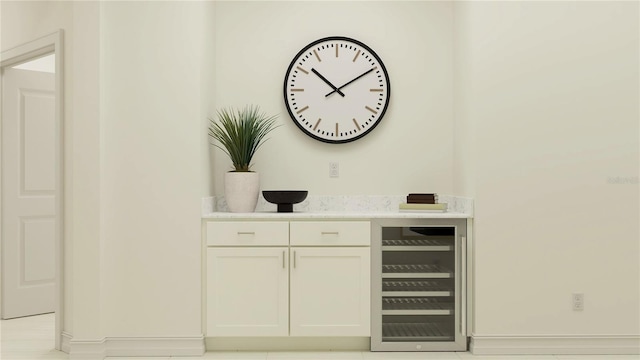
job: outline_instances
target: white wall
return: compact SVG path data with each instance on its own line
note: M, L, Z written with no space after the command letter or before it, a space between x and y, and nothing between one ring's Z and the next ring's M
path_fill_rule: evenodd
M308 189L311 195L338 194L398 194L427 191L450 193L452 189L453 110L452 103L452 4L447 2L342 2L312 1L308 2L274 1L254 2L216 2L215 30L216 108L258 103L268 114L279 114L279 123L284 125L272 133L269 140L256 156L254 169L261 174L262 189ZM301 132L291 120L284 106L282 90L286 70L297 52L311 42L323 37L336 35L352 37L370 46L382 59L389 73L391 85L391 101L384 118L373 131L363 138L348 144L326 144L313 139ZM231 163L223 152L216 149L213 160L214 195L223 195L223 173L231 169ZM329 161L340 162L340 179L330 179L328 175Z
M71 113L71 128L65 131L65 150L72 158L65 163L65 170L73 175L65 178L65 188L69 188L73 198L65 204L69 209L65 214L65 220L69 225L71 236L64 241L72 243L72 247L64 249L65 264L69 264L69 255L72 262L69 276L65 275L65 290L70 283L72 287L72 296L65 298L72 310L73 328L70 333L77 339L100 339L103 335L101 296L102 284L101 244L103 240L100 227L101 203L100 191L102 174L100 154L102 145L100 130L100 106L99 99L100 91L99 76L100 62L99 55L100 11L98 2L78 2L73 4L73 36L65 36L65 41L72 41L73 49L65 55L65 67L70 66L70 71L65 75L69 80L65 84L65 99L69 94L68 89L73 96L73 103L65 106L65 114Z
M479 336L502 335L640 335L639 201L638 179L639 167L639 11L637 2L480 2L456 4L456 82L456 169L462 181L456 183L456 193L475 197L476 203L476 265L475 334ZM585 311L572 312L571 295L584 292ZM629 183L616 184L618 176Z
M212 2L103 2L101 16L101 84L102 190L102 233L104 238L102 252L104 280L103 309L106 336L197 336L201 334L201 247L200 223L203 170L203 122L211 97L208 93L211 59L206 58L213 37L207 25L211 20Z

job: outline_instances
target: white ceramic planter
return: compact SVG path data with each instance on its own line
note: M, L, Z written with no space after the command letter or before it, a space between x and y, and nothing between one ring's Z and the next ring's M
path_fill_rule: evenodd
M225 193L225 198L230 212L254 212L256 207L259 195L259 174L255 172L227 172L224 179Z

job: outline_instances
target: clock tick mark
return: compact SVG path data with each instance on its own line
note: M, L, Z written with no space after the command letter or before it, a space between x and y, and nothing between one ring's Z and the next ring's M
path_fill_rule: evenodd
M360 55L361 51L359 50L358 50L352 61L353 62L355 62L359 55Z
M317 59L319 63L320 62L322 61L315 49L314 48L313 53Z
M318 126L321 121L321 118L319 118L315 124L315 127L314 125L313 130L316 130Z
M309 72L303 68L299 66L298 65L297 69L306 74L309 74Z
M358 130L361 130L361 128L356 119L354 118L352 119Z
M308 109L309 107L310 106L306 106L296 112L298 114L299 114ZM370 110L374 111L371 109L370 109Z
M365 110L366 109L372 112L372 113L377 114L377 111L372 108L368 106L365 106ZM303 109L306 110L306 109L307 108Z

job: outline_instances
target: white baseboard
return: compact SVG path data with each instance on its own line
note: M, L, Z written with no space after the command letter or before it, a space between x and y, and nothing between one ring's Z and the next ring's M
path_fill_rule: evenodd
M540 336L535 335L527 336L490 336L472 335L469 351L476 355L528 355L557 354L604 355L640 354L640 336L570 336L562 335ZM62 351L69 353L69 360L102 360L108 356L132 357L139 356L202 356L205 352L205 338L201 336L196 337L156 338L110 338L91 340L74 340L70 334L62 332ZM287 348L299 350L309 348L319 349L324 347L316 341L311 344L305 342L285 343L281 340L273 342L258 341L254 343L246 339L226 338L217 339L207 338L207 347L211 350L237 350ZM357 349L364 350L369 342L350 338L342 342L329 341L331 349Z
M106 339L100 339L82 340L71 338L68 343L69 347L69 351L68 352L70 360L103 360L107 356L106 353Z
M203 336L193 337L164 337L160 338L134 337L111 337L102 339L90 340L75 340L70 334L63 333L62 344L62 351L67 352L70 360L102 360L106 357L135 357L142 356L146 357L151 356L165 357L174 356L202 356L205 351L205 344Z
M70 342L73 336L63 331L61 335L61 351L68 354L70 351Z
M540 336L535 335L527 336L490 336L472 335L469 349L471 353L478 355L492 355L559 354L597 355L602 354L610 355L627 354L640 354L640 336L611 336L607 335L597 336L570 336L562 335Z

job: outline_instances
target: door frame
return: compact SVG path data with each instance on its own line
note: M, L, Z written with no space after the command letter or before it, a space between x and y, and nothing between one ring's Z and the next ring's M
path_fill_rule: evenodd
M55 262L55 294L54 298L55 320L55 348L61 351L62 327L64 316L64 236L65 232L64 195L65 152L64 133L64 84L63 29L1 52L0 57L0 75L4 69L44 55L55 54L55 107L56 135L59 141L56 151L55 160L58 165L56 169L57 188L55 206L58 214L56 226L54 264ZM2 93L2 86L0 86L0 100ZM2 177L0 177L0 191ZM0 220L2 209L0 206ZM1 175L2 167L0 167L0 174Z

